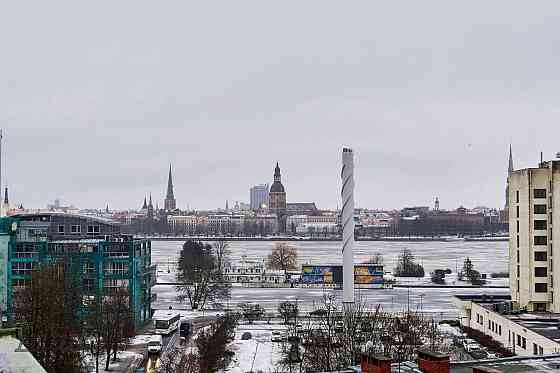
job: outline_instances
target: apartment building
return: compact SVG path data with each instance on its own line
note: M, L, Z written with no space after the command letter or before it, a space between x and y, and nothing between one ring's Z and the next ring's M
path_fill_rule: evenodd
M509 225L510 229L509 252L509 266L510 292L512 301L516 302L519 308L529 311L542 312L546 311L560 313L560 294L555 294L554 289L560 289L560 276L554 276L554 268L560 268L560 159L545 162L541 162L537 168L530 168L513 171L509 177Z

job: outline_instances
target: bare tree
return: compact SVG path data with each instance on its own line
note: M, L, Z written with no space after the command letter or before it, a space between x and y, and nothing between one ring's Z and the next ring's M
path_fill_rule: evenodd
M271 254L268 255L267 260L267 268L271 269L280 270L284 271L284 276L286 280L287 270L295 270L297 267L297 252L295 247L289 245L286 243L280 242L275 244Z
M229 250L229 242L224 240L218 240L213 245L215 253L217 271L221 274L223 273L224 267L228 264L229 260L230 251Z
M179 259L177 279L180 284L176 288L181 294L181 298L188 300L192 309L202 309L208 302L217 303L230 297L230 286L223 280L223 276L218 270L216 258L212 246L190 240L184 243Z
M362 262L364 264L383 264L383 255L380 253L375 253L375 254L371 256Z
M70 263L64 261L40 265L33 270L29 281L23 290L18 290L14 295L14 304L16 320L23 328L23 343L47 372L80 372L82 367L82 361L80 341L82 341L83 328L77 317L82 302L80 287L75 277L71 274Z

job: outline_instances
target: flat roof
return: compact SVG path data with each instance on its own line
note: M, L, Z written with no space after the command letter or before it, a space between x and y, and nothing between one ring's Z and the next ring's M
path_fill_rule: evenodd
M39 373L46 372L29 351L21 344L20 340L11 335L0 335L0 363L1 371L4 371L14 373L25 373L32 372Z
M502 372L513 373L518 373L545 372L547 373L560 371L560 355L552 355L547 357L518 357L499 359L493 361L487 360L467 362L451 362L450 369L450 373L472 373L472 369L475 367L482 367L494 369Z
M509 301L512 298L508 295L455 295L456 298L462 301L471 301L481 305L482 307L499 315L529 330L557 343L560 343L560 313L518 311L514 313L499 312L491 307L491 306Z
M156 310L153 315L151 319L165 320L169 320L176 316L180 316L180 312L173 310Z

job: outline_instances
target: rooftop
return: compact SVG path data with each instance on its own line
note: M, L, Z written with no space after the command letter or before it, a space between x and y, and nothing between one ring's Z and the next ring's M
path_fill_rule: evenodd
M33 372L37 373L46 372L32 355L21 343L17 336L18 333L16 329L0 329L0 372L21 373Z
M511 299L509 295L483 295L455 295L456 298L462 301L472 301L491 311L495 312L515 323L542 336L555 342L560 343L560 313L538 312L529 312L521 310L511 310L504 305Z

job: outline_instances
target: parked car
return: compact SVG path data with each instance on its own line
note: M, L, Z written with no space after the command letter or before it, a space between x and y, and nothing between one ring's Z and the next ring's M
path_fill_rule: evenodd
M481 349L481 346L474 340L469 338L465 338L467 339L463 340L463 347L467 353L471 353L471 351L479 349Z
M271 342L283 342L285 338L284 337L281 332L277 331L273 331L272 333Z

